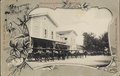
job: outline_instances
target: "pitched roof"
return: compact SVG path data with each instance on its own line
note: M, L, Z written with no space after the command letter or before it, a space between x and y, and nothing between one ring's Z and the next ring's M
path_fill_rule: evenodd
M58 31L57 34L64 35L68 34L72 32L77 36L77 33L73 30L67 30L65 31Z
M47 12L52 10L48 8L37 8L35 9L31 11L30 10L29 16L32 17L36 17L47 16L53 24L57 27L58 27L58 25L56 21L53 17L53 14L52 16L50 12Z
M55 20L51 19L53 18L51 17L47 14L40 14L36 15L30 15L31 18L39 17L43 16L47 16L45 17L49 18L50 21L57 27L58 27L57 22L56 24Z

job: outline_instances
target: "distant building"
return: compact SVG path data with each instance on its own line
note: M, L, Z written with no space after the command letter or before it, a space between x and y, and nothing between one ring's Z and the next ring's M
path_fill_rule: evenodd
M70 46L69 49L70 50L77 50L76 43L76 39L77 33L73 30L69 30L65 31L58 31L57 33L60 38L61 41L64 42L65 42L65 44Z
M81 50L82 49L80 45L76 45L78 50Z
M81 46L82 45L75 45L77 46L77 50L81 53L85 52L84 51Z

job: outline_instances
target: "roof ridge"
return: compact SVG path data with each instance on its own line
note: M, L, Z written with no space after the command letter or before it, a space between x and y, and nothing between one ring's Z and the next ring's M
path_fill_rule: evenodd
M65 30L61 31L57 31L58 34L67 34L73 32L77 35L77 33L73 30Z
M56 31L59 32L64 32L71 31L75 31L73 30L62 30L60 31Z

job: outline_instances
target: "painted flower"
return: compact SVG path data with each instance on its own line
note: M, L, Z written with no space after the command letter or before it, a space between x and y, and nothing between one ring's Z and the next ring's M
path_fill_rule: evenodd
M23 62L23 58L16 58L12 60L9 64L10 65L17 66L22 64Z

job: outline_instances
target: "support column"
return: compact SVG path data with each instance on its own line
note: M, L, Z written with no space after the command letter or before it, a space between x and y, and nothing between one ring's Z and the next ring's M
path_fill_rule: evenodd
M52 59L54 62L54 52L56 48L54 47L56 47L56 43L54 41L52 44L53 46L52 55Z

